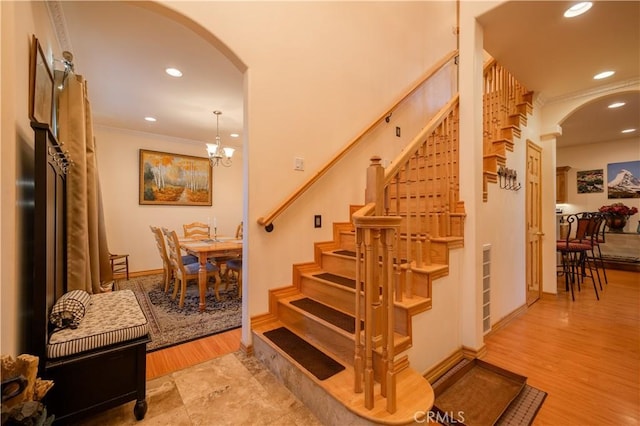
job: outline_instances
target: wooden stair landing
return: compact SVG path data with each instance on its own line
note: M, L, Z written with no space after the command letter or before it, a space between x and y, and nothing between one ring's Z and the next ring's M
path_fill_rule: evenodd
M409 367L397 374L397 402L398 410L393 414L386 412L386 399L380 395L380 384L376 384L373 410L369 410L364 405L364 393L353 393L354 379L354 367L340 363L345 368L322 381L304 367L301 362L285 352L266 336L269 331L287 326L272 316L262 318L253 325L255 355L325 424L394 425L415 424L416 416L425 416L433 405L435 396L431 384L420 374ZM322 348L312 345L317 350L326 354Z

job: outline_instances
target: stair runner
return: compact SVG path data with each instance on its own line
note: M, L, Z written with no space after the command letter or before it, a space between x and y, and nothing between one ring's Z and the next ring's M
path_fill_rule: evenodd
M266 332L263 334L298 363L320 380L324 380L332 376L345 369L345 367L285 327L279 328Z
M314 300L307 298L301 298L303 299L294 300L289 303L340 328L350 333L355 333L355 318L352 316L332 308Z
M355 280L353 279L337 275L330 273L320 273L312 275L317 278L318 278L338 284L355 290Z
M335 254L352 257L356 258L356 252L351 250L336 250L332 252ZM407 259L400 258L400 263L407 263ZM397 258L394 258L394 263L396 263Z

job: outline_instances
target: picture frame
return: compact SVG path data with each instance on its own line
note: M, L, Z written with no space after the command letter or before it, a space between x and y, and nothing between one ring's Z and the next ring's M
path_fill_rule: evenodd
M53 104L54 82L53 75L38 39L33 34L32 39L30 57L29 115L31 120L46 124L51 127L52 121Z
M578 194L587 193L600 193L604 192L604 178L603 169L592 169L594 170L578 171L576 173L576 180L577 192Z
M208 158L179 154L140 149L139 154L139 205L146 205L207 206L212 206L213 183L211 166Z
M640 198L640 184L638 183L640 178L640 160L630 161L615 163L611 163L607 165L607 199L634 198Z

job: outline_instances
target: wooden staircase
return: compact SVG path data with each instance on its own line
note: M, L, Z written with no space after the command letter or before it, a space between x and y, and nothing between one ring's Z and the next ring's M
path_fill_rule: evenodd
M358 422L367 421L377 424L413 424L415 415L425 415L433 405L434 396L429 382L419 373L412 369L406 359L397 378L397 409L395 413L387 412L385 399L377 391L373 410L365 408L364 393L353 393L353 384L355 380L354 364L355 330L355 233L351 222L333 224L334 237L332 241L315 243L315 261L293 266L293 286L270 290L270 312L252 319L252 329L254 336L303 372L305 379L313 382L334 399L336 404L345 406ZM434 280L448 274L448 264L432 262L428 267L413 268L414 294L394 303L395 319L394 346L396 355L405 351L412 346L412 317L431 309L431 287ZM347 368L325 380L319 380L265 337L263 333L284 326ZM434 252L442 260L448 260L448 249L462 246L462 238L451 238L437 242ZM376 352L373 359L376 380L380 382L383 369L381 352ZM330 320L323 316L322 311L331 311ZM406 275L406 267L401 269L402 281ZM303 305L315 305L311 311Z
M413 344L412 318L431 310L433 281L449 273L449 250L463 246L464 203L458 199L458 99L457 95L423 129L386 171L381 166L379 158L374 158L368 170L366 206L350 206L349 212L352 222L333 223L333 240L314 243L314 261L293 265L292 285L270 290L269 312L251 319L255 354L326 424L409 424L425 418L433 404L434 396L430 383L411 367L406 352ZM304 367L304 360L294 358L265 335L284 327L345 368L325 379L320 379Z
M498 64L494 59L485 64L484 71L483 118L484 122L483 129L483 201L488 201L488 183L498 183L498 171L507 164L507 151L513 152L515 140L521 138L521 128L527 125L527 116L533 112L533 92L529 91L521 84L505 69Z

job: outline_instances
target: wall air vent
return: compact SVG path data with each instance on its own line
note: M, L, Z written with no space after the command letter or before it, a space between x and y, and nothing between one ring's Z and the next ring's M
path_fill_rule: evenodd
M487 244L483 246L483 258L482 263L483 267L482 280L483 285L482 294L482 312L483 332L484 334L488 333L491 329L490 295L491 283L491 244Z

